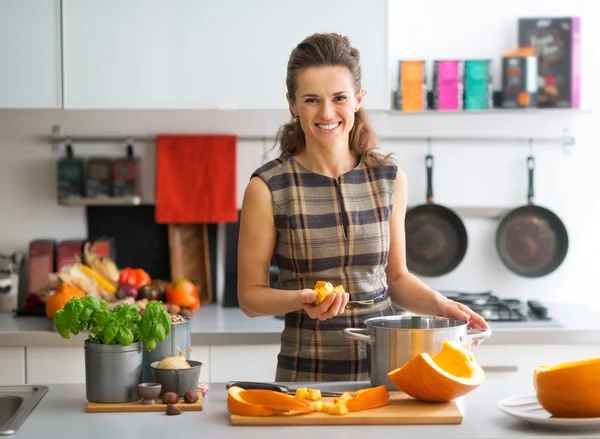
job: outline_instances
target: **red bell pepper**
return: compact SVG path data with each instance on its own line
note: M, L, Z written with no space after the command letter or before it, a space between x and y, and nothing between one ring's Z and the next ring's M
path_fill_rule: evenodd
M138 289L143 286L151 283L151 277L147 272L140 268L132 268L128 267L123 269L120 273L119 279L118 281L119 285L124 284L130 284L134 286Z

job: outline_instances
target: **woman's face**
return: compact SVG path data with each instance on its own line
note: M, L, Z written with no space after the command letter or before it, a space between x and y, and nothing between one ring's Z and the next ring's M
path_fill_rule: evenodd
M348 143L349 133L354 124L354 114L360 107L363 96L357 97L354 92L354 86L350 72L346 67L338 66L325 66L323 67L312 67L300 72L297 77L297 89L294 103L288 98L291 111L298 116L308 142L324 146L333 146L344 142Z

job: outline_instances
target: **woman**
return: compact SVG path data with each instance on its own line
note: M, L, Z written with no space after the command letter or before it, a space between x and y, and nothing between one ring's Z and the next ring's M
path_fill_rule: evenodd
M417 313L443 316L468 321L471 328L488 327L484 319L466 306L450 300L428 287L407 270L405 255L404 219L407 203L406 177L389 156L385 157L375 152L375 135L361 106L363 98L359 52L351 46L348 39L336 34L316 34L307 38L292 51L287 68L287 98L293 119L277 133L282 155L254 172L245 192L240 223L238 297L241 308L250 317L285 314L285 328L281 337L281 349L278 359L276 381L308 382L368 380L366 345L342 338L342 328L360 326L370 317L393 315L392 301L403 309ZM346 293L329 295L321 304L315 305L314 284L320 280L344 287ZM282 290L269 288L269 267L273 256L278 267Z

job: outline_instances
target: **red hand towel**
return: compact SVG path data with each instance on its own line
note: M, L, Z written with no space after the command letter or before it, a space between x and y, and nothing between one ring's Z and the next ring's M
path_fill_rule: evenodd
M157 139L156 172L156 198L155 219L157 223L203 223L234 222L238 221L236 189L236 160L237 136L229 135L159 135Z

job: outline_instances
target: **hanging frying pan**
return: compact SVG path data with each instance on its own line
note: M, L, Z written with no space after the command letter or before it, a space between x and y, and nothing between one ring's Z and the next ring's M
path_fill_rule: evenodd
M558 268L565 259L568 248L568 236L566 228L558 216L551 211L543 207L534 205L534 188L533 184L535 161L533 156L528 156L527 160L528 174L528 204L514 209L505 216L498 227L496 235L496 246L500 258L506 267L516 274L526 277L533 278L545 276Z
M447 274L456 268L464 258L468 243L466 230L462 221L454 211L434 202L433 191L433 156L429 153L425 159L427 174L427 190L426 203L412 208L407 212L405 221L407 266L410 271L420 275L432 277Z

